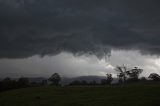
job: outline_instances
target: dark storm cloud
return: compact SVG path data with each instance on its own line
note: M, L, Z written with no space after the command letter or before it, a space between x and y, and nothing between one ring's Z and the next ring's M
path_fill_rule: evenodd
M0 58L21 58L28 57L34 55L54 55L59 53L63 51L71 52L75 54L81 54L85 53L90 54L94 54L99 57L103 56L107 53L110 53L110 49L136 49L140 50L144 53L149 53L160 54L160 15L159 13L160 9L159 4L160 4L159 0L94 0L0 0Z

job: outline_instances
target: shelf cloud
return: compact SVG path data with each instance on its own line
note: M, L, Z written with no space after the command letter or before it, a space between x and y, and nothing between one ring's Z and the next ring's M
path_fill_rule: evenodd
M29 57L35 55L45 56L46 55L55 55L61 52L68 52L72 53L76 55L87 54L93 54L100 58L106 55L109 55L112 49L135 50L139 50L142 54L153 54L160 55L160 5L159 7L160 1L158 0L93 0L0 0L0 58L24 58Z

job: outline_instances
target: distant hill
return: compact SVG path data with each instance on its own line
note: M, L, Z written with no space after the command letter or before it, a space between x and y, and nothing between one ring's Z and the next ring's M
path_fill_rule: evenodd
M80 81L84 80L88 82L95 81L98 83L100 83L101 79L106 79L106 77L102 76L79 76L81 77L67 78L62 78L61 84L63 85L67 85L72 82L76 80Z

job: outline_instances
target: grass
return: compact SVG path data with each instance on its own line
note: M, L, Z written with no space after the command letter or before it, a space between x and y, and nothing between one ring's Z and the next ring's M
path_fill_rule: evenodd
M27 88L14 90L0 93L0 106L159 106L160 104L160 85L152 85L148 86L142 85L135 85L133 86L129 85L131 86L115 87L110 87L100 86L94 87L90 86L86 87L41 87Z

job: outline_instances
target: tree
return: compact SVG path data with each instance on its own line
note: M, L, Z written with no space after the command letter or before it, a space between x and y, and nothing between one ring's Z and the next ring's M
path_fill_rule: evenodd
M113 74L106 74L107 76L106 83L110 85L113 80L112 75Z
M160 81L160 76L156 73L151 73L148 78L149 78L155 81Z
M144 70L137 67L134 68L128 71L126 71L126 73L129 77L130 79L135 81L138 80L139 76L143 71Z
M52 85L54 85L58 86L60 81L61 81L61 78L59 74L58 73L54 73L48 80L52 82Z
M124 82L126 81L127 75L126 76L127 67L123 65L124 66L118 66L115 68L115 72L116 71L120 74L117 75L119 79L119 81Z

